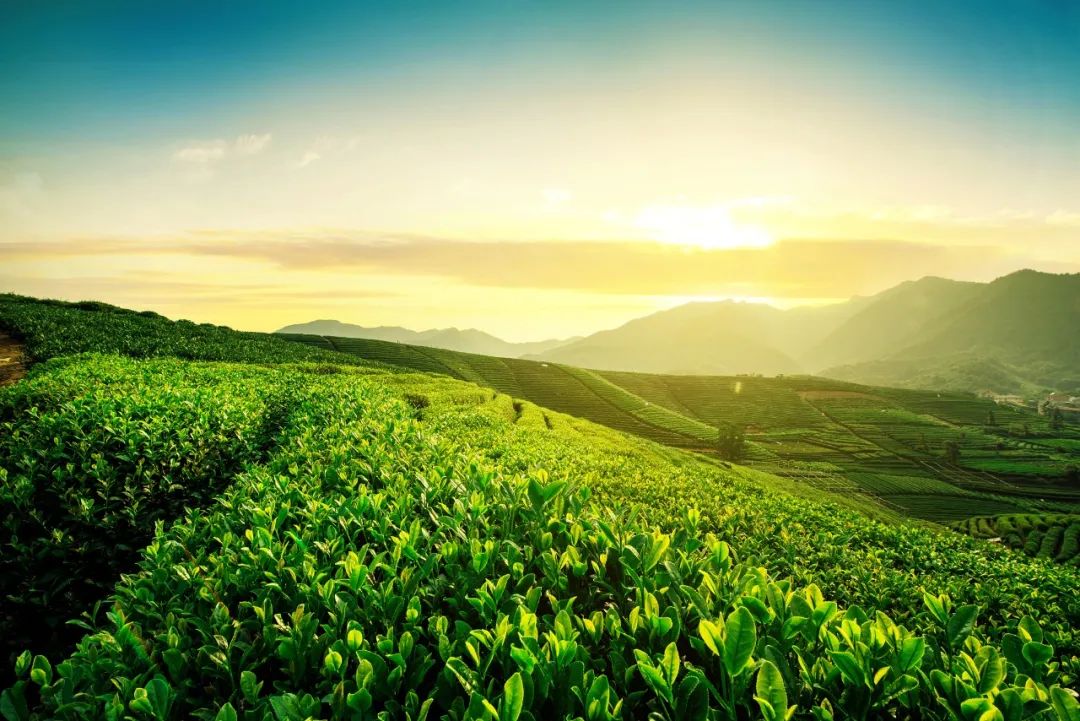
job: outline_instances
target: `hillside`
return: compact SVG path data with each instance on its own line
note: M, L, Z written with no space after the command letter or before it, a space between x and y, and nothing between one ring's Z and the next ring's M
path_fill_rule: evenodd
M642 318L530 358L597 369L676 374L813 373L850 381L915 388L1038 394L1050 389L1069 390L1080 384L1080 276L1021 271L988 283L967 283L931 277L902 284L871 297L829 306L782 310L759 304L725 302L688 305Z
M812 708L831 709L832 717L954 718L953 706L1007 710L1034 693L1027 710L1072 721L1079 611L1077 570L934 527L874 521L840 506L790 494L792 481L655 444L445 376L372 365L332 365L333 351L296 345L295 353L319 362L226 362L231 340L244 358L258 339L218 328L201 349L185 325L110 309L88 308L0 298L0 325L40 360L27 377L0 391L0 508L4 643L31 647L13 663L15 683L0 698L5 718L297 719L390 717L531 720L550 718L783 718L773 708L810 718ZM89 353L95 343L112 352L142 328L141 359ZM220 358L207 362L176 359L175 351ZM80 625L62 624L81 609Z
M935 521L960 519L983 514L1069 510L1080 504L1080 489L1066 479L1069 469L1080 464L1080 426L1052 429L1047 419L965 394L897 390L802 376L780 378L649 374L587 370L565 365L516 359L503 359L359 339L293 335L298 341L353 354L371 361L448 375L674 447L721 457L717 439L722 428L745 427L747 431L742 463L795 482L803 493L838 493L841 502L876 517L906 516ZM956 442L960 456L953 464L943 461L948 443Z
M864 307L806 351L800 354L800 359L807 369L819 370L835 366L871 361L896 354L898 350L920 342L927 325L977 296L984 289L980 284L961 282L933 277L926 277L916 281L907 282L878 294L865 303Z
M485 332L474 329L433 329L419 332L396 326L367 327L333 320L318 320L286 326L277 331L278 334L300 334L323 335L348 338L365 338L502 357L518 357L550 351L577 340L576 338L515 343L505 341Z

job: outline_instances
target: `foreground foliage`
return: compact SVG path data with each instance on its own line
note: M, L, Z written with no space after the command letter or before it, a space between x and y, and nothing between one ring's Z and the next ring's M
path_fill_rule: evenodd
M459 382L425 376L339 372L313 366L261 371L245 367L85 358L38 368L30 383L3 391L10 407L32 397L42 421L20 416L24 439L45 438L58 417L83 412L71 397L128 396L136 378L168 378L183 373L226 403L273 403L275 388L289 388L287 408L268 448L252 457L211 505L158 528L141 555L138 572L119 581L111 608L63 662L27 651L14 664L18 680L0 699L4 718L254 719L385 718L435 719L788 718L1075 719L1080 712L1072 692L1080 665L1061 650L1074 644L1076 573L1033 562L953 534L883 524L778 492L781 482L732 467L720 467ZM225 415L211 402L196 410L245 436L261 413ZM152 476L127 467L134 495L155 487ZM992 584L974 583L989 563L1000 564ZM162 437L188 438L180 427L162 423ZM266 396L248 396L241 388L265 384ZM136 402L118 415L138 419Z

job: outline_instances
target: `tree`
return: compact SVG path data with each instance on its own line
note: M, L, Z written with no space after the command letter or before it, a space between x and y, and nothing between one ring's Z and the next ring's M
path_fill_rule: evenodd
M1050 427L1055 430L1061 430L1064 425L1064 418L1060 408L1055 406L1050 411Z
M745 451L745 426L730 423L725 426L718 428L717 450L720 456L726 460L736 462L742 459Z
M945 461L951 465L958 465L960 457L960 447L958 442L954 440L947 440L944 445L944 455Z
M1063 475L1065 482L1071 485L1080 485L1080 467L1071 464L1066 467Z

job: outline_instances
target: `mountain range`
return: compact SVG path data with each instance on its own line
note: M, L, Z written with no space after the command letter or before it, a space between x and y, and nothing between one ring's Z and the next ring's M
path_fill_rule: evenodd
M576 341L581 338L555 339L542 341L517 343L506 341L480 330L451 328L417 331L395 326L366 327L334 320L325 319L287 326L276 332L283 334L300 334L380 340L494 356L515 358L530 354L537 354L556 349L562 345Z
M979 392L1034 394L1048 389L1080 393L1080 274L1052 274L1023 269L985 284L932 277L909 281L872 296L824 306L805 306L782 310L766 304L734 302L692 303L633 320L619 327L582 338L534 343L509 343L481 331L449 329L418 332L397 328L367 328L325 320L284 328L280 332L372 338L508 357L522 357L595 369L680 374L784 374L809 373L869 384Z

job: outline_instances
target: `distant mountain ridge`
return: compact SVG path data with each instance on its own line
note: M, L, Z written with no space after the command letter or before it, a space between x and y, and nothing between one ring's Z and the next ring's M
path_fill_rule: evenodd
M494 356L516 358L524 355L543 353L579 339L575 338L516 343L506 341L480 330L451 328L417 331L395 326L367 327L329 319L323 319L284 327L275 332L282 334L303 334L380 340Z
M780 373L811 373L870 384L1004 393L1080 389L1080 274L1050 274L1025 269L984 284L932 277L906 282L878 294L833 305L782 310L767 305L731 302L697 303L663 311L529 357L597 369L685 374Z

